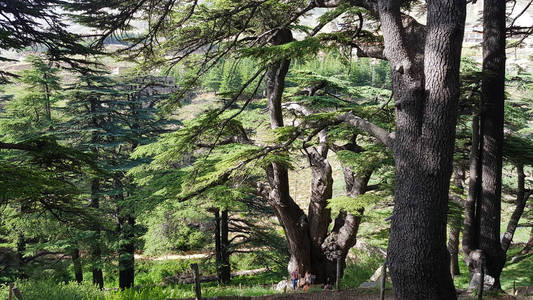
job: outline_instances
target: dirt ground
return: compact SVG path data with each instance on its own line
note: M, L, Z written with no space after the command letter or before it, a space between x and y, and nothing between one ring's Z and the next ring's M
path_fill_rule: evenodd
M376 300L380 299L379 294L372 293L364 294L360 291L350 290L345 291L330 291L306 294L305 293L297 294L275 295L251 297L237 297L239 296L229 297L201 298L205 300L279 300ZM484 297L485 300L533 300L533 296L524 297L516 297L509 295L503 295L505 296L491 297ZM459 296L458 300L477 300L477 296L476 298L464 296ZM394 296L390 293L385 296L385 300L394 300ZM195 300L193 298L184 300ZM173 299L166 299L169 300L175 300Z

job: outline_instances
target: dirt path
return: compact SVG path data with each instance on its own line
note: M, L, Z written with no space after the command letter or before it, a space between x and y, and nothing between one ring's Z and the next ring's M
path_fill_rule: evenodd
M344 291L328 291L308 294L304 293L295 293L280 295L257 296L255 297L246 297L234 296L210 298L201 298L207 300L275 300L348 300L346 299L355 300L374 300L379 299L379 295L373 294L361 294L361 292L350 290ZM394 300L394 297L391 295L386 295L385 300ZM187 299L181 299L184 300L192 300L195 298L189 298ZM169 300L175 300L173 299L166 299Z
M135 254L134 257L135 259L146 260L156 261L173 260L182 260L195 259L199 259L206 258L212 255L212 253L200 253L196 254L190 254L182 255L172 254L156 257L149 256L145 256L140 254Z

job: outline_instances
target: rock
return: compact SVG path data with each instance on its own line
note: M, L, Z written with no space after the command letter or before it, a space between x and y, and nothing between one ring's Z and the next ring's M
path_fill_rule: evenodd
M476 272L472 277L472 278L469 285L468 291L470 292L478 289L481 277L481 274ZM494 278L488 275L484 275L484 291L485 291L489 290L492 286L494 284L495 280Z
M383 258L387 257L386 256L386 251L378 247L370 245L361 240L357 240L356 245L354 246L356 249L361 250L369 254L374 255L376 254Z
M292 288L291 282L288 280L282 280L277 284L275 289L278 291L284 291Z
M372 282L376 282L381 281L381 279L383 275L383 266L380 266L374 273L371 277L370 280Z

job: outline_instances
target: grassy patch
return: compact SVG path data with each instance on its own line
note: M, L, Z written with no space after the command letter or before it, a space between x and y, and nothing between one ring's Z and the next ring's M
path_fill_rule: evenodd
M23 281L18 281L14 284L23 292L24 300L71 300L100 299L104 299L105 293L88 283L79 285L75 283L63 284L58 284L50 280L32 281L27 280ZM7 299L9 291L7 286L0 287L0 299Z
M369 279L373 274L383 263L383 258L376 255L371 255L363 251L354 251L356 256L356 260L348 263L345 270L343 278L341 280L341 289L350 289L357 288L363 283L369 280Z
M520 261L515 263L510 263L510 261L514 256L518 255L522 247L516 246L509 249L507 255L507 261L500 278L503 291L508 291L512 290L514 281L516 283L516 287L527 286L533 286L533 256L531 255ZM459 263L461 275L455 277L454 282L456 287L462 289L467 289L469 284L469 272L467 267L463 260L462 253L459 259Z

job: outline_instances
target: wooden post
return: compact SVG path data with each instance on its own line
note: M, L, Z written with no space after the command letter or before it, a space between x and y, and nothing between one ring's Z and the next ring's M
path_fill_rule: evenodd
M196 300L201 300L201 293L200 278L198 266L197 264L191 264L191 269L192 269L194 273L195 287Z
M9 285L9 291L8 300L12 300L13 292L13 285L11 282Z
M337 256L336 273L336 290L339 290L340 286L340 282L341 264L341 260L340 255Z
M387 273L387 266L386 261L385 261L382 268L382 275L381 286L380 295L380 299L383 300L385 299L385 289Z

